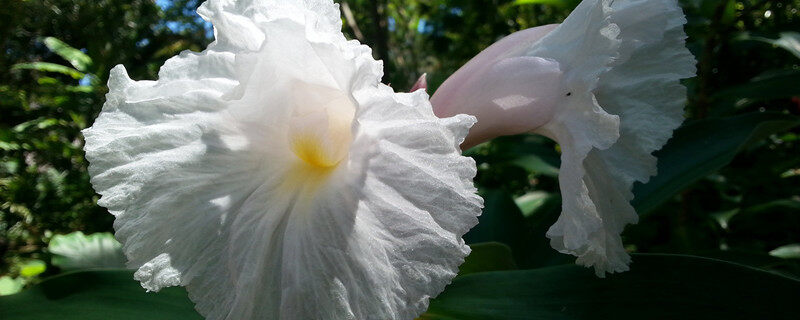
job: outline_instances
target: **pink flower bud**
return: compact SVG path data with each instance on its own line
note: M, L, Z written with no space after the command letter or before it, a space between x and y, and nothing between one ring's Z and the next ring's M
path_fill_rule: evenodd
M448 117L458 114L469 114L477 117L478 122L471 130L461 148L465 149L498 136L530 132L548 122L553 117L553 108L566 93L561 85L563 73L555 60L538 57L524 56L524 51L555 28L558 25L547 25L517 32L495 43L476 56L445 81L431 98L435 114L440 117Z

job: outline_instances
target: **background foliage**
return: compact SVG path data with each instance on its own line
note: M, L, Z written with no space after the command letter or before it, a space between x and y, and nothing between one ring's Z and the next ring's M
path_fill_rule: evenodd
M688 46L698 59L698 77L685 81L690 93L686 124L659 154L661 174L649 183L635 187L640 223L629 227L623 235L630 252L686 254L727 260L797 279L800 272L800 119L800 0L682 0L687 17ZM0 14L0 239L0 295L12 293L87 261L115 261L119 254L109 234L60 236L79 230L87 234L112 231L113 217L96 204L97 197L88 180L80 130L89 126L101 108L109 68L123 63L134 79L154 79L162 62L183 50L202 50L212 39L211 27L194 13L199 0L44 0L38 1L4 0ZM489 44L517 30L561 21L578 2L569 0L341 0L345 35L371 45L377 58L385 60L385 81L399 91L407 90L420 75L427 73L431 92L455 70ZM493 243L476 245L474 257L462 269L462 274L496 270L548 268L517 272L536 280L557 270L579 271L568 265L573 259L551 250L543 234L559 213L558 175L558 145L540 136L504 137L465 152L479 163L477 182L487 202L480 225L466 236L469 243ZM431 310L470 309L458 298L479 275L464 276ZM703 264L693 277L712 277ZM642 268L661 258L642 257ZM112 250L112 258L103 258L104 247ZM784 291L798 295L797 285ZM106 280L117 275L92 275ZM45 289L40 288L25 294L33 296ZM678 259L664 259L687 266Z

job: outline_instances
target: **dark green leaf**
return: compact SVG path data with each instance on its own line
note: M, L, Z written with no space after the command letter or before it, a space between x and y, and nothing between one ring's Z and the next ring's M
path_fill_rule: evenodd
M800 82L800 71L794 70L780 70L767 72L753 79L749 82L718 91L713 97L720 110L729 110L732 108L741 108L756 102L778 99L789 98L800 95L800 86L796 85Z
M134 280L132 271L104 270L69 273L51 278L33 287L14 295L0 297L0 319L9 320L26 319L49 320L67 320L71 319L92 320L121 320L162 319L166 320L187 319L203 319L194 311L192 302L188 298L184 288L167 288L157 293L148 293Z
M494 140L493 143L498 145L497 153L502 155L507 158L505 162L522 168L530 172L544 175L552 177L557 177L559 172L560 162L560 155L552 145L552 141L541 136L529 135L518 135L520 136L502 137Z
M750 143L758 141L772 134L800 125L800 118L788 115L768 113L755 113L722 119L708 119L692 122L678 129L674 136L664 148L656 153L658 160L658 175L654 177L646 184L637 183L634 188L635 197L632 203L640 214L647 213L694 182L712 173L728 164L738 152Z
M531 172L541 173L545 175L554 177L558 175L559 168L541 156L532 154L521 156L510 161L510 163L518 166Z
M522 213L513 199L505 192L498 190L488 190L482 193L485 202L485 206L482 214L479 218L479 224L467 233L464 237L467 243L496 242L502 243L510 247L515 261L520 268L531 268L572 262L574 258L568 255L561 254L550 247L549 240L544 234L555 221L560 213L560 198L556 195L548 195L543 203L526 217Z
M484 198L484 207L483 212L479 218L479 224L468 232L464 237L466 242L470 244L486 242L498 242L507 245L516 256L526 251L525 248L529 243L527 235L528 231L526 227L524 218L519 209L511 197L503 191L497 190L486 190L482 195ZM521 261L519 258L515 261Z
M516 265L512 257L512 253L510 248L502 243L494 242L488 242L469 245L472 251L463 264L459 268L459 275L463 275L480 272L510 270L516 269Z
M457 278L439 297L432 301L429 310L421 319L435 320L581 319L796 319L796 299L800 293L800 282L757 269L718 260L697 257L670 255L633 255L632 271L608 276L605 280L595 277L593 271L574 265L566 265L532 270L477 273Z

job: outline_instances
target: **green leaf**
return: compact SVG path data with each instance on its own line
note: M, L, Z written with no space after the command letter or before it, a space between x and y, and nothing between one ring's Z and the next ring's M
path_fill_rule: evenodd
M502 243L494 242L487 242L470 245L472 252L466 257L465 261L459 268L459 275L463 275L480 272L494 271L513 270L517 268L512 257L512 252L510 248Z
M184 288L166 288L157 293L148 293L134 280L132 271L103 270L69 273L48 279L31 288L14 295L0 297L0 319L9 320L35 319L40 320L66 320L71 319L94 320L105 320L109 319L120 320L160 319L169 320L192 319L202 319L194 310Z
M573 263L575 259L573 256L560 253L551 247L550 243L550 239L545 236L549 229L557 220L561 213L562 203L560 194L556 193L546 193L532 192L517 198L515 201L522 211L529 229L527 243L525 247L528 258L523 265L527 268L534 268Z
M81 93L91 93L95 91L96 91L96 87L92 86L66 86L65 89L70 92Z
M794 70L780 70L766 72L754 78L747 83L731 87L721 90L714 94L713 99L719 107L714 109L725 110L732 108L743 108L753 103L777 99L791 98L800 95L800 86L796 85L800 82L800 71Z
M800 244L791 244L789 245L782 246L773 250L769 252L770 255L775 257L787 259L800 259Z
M553 201L560 195L541 191L534 191L518 197L514 200L524 217L530 217L538 212L551 209L548 206L552 205Z
M530 212L528 216L524 216L515 202L507 193L499 190L484 190L482 194L484 201L484 209L482 214L479 218L479 224L467 233L464 237L465 241L470 244L486 242L498 242L506 245L510 248L515 262L521 268L529 268L574 262L574 257L559 253L550 247L549 240L545 234L548 229L556 220L560 213L561 200L557 195L547 195L544 202L534 211Z
M649 255L635 254L630 271L609 276L605 279L595 277L593 271L574 265L568 265L529 270L478 273L456 278L441 295L432 301L429 310L420 318L428 320L558 319L764 319L797 319L796 299L800 291L800 282L786 277L737 264L707 258L673 255Z
M770 271L768 272L777 273L794 279L799 281L798 275L800 275L800 265L794 261L772 256L766 252L734 249L726 250L709 250L711 251L702 250L696 251L696 255L708 258L716 259L744 265Z
M504 137L496 139L492 142L498 145L497 153L506 157L505 162L522 168L530 172L536 173L552 177L557 177L559 172L560 162L560 154L551 146L552 141L544 137L532 135L518 135L520 136Z
M555 166L550 162L546 160L541 156L532 154L528 155L524 155L510 161L510 163L518 166L526 170L533 172L540 173L544 175L555 177L558 176L559 168Z
M52 263L60 268L69 270L93 268L124 268L126 260L122 252L120 243L116 241L111 233L97 233L86 236L82 232L78 231L65 235L54 235L48 246L48 251L54 255Z
M479 218L479 223L464 236L465 241L469 244L488 242L498 242L508 246L513 254L514 260L524 267L528 267L528 261L532 259L530 252L530 246L533 242L533 236L530 229L527 225L525 219L517 206L511 197L505 192L498 190L487 190L481 193L484 199L484 207L483 212Z
M63 74L71 77L75 79L79 79L84 78L85 74L79 71L69 67L62 65L53 63L41 62L33 62L31 63L21 63L13 65L11 69L14 70L26 69L47 72L51 72Z
M724 119L708 119L692 122L678 129L673 137L664 148L656 153L658 160L658 175L654 177L646 184L637 183L634 188L635 197L632 203L640 215L650 211L696 181L714 172L728 164L738 152L748 145L771 135L800 125L800 118L794 116L771 113L752 113Z
M45 45L52 51L60 56L67 61L78 70L83 72L87 72L92 63L92 59L81 51L70 46L58 39L53 37L48 37L44 39Z
M479 220L478 225L469 231L464 237L467 243L498 242L506 244L514 251L516 245L520 245L525 242L521 235L525 232L524 219L516 204L508 194L500 190L488 190L481 192L484 199L484 208Z

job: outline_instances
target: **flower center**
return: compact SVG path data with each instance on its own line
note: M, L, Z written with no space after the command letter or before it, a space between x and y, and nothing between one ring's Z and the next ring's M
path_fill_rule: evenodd
M348 153L350 144L352 139L351 126L355 111L355 107L351 99L340 90L316 85L297 82L292 87L294 104L289 127L289 143L292 150L297 157L309 166L325 169L335 167Z

